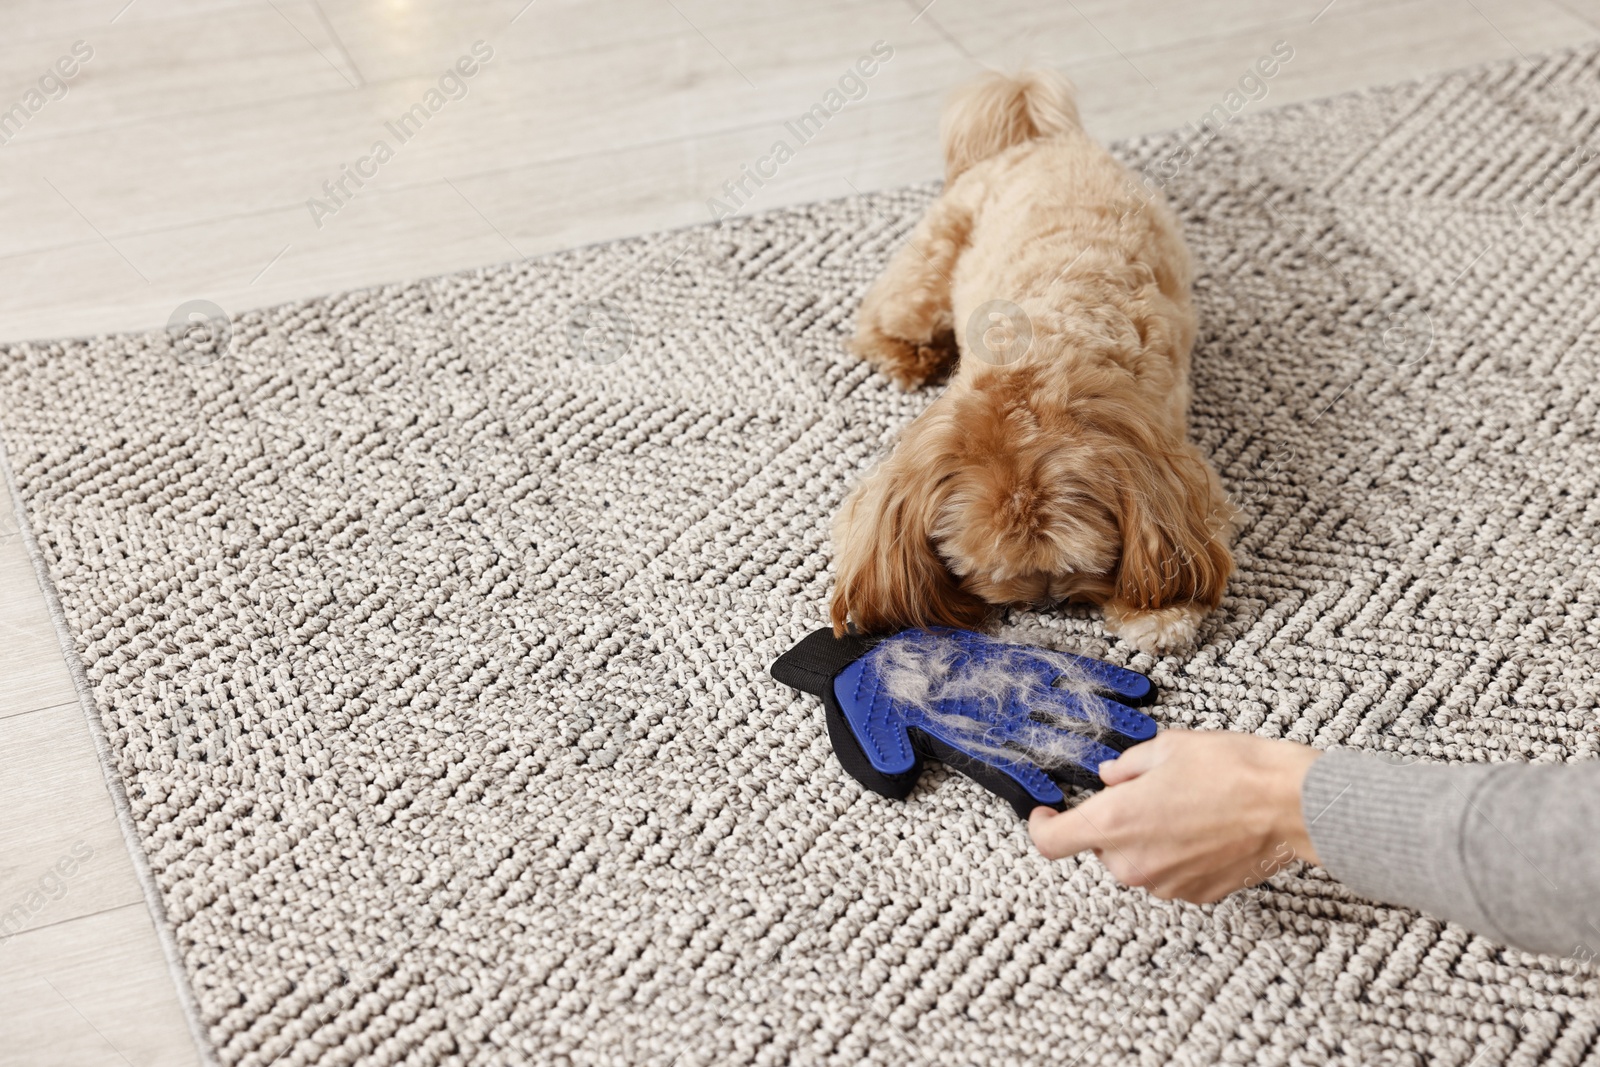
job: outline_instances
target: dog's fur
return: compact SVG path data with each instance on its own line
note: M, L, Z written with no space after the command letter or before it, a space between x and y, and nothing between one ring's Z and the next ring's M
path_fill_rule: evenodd
M834 629L876 633L923 625L982 626L996 605L1049 605L1066 600L1103 604L1111 629L1146 652L1172 652L1190 643L1204 614L1219 603L1233 562L1227 545L1233 514L1214 471L1187 438L1188 370L1195 329L1189 258L1173 215L1154 193L1142 196L1129 173L1082 131L1070 85L1057 74L1033 72L1013 77L992 75L957 92L942 115L946 188L863 300L851 349L909 389L957 366L947 389L905 432L891 455L851 493L835 522L837 581L831 607ZM980 308L998 298L1021 308L1033 337L1013 332ZM968 350L979 337L987 356Z

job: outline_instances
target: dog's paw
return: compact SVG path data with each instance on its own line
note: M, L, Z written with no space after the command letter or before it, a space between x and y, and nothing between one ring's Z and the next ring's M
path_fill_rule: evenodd
M874 365L903 388L914 389L948 372L956 354L953 334L935 337L926 343L919 343L891 335L875 328L859 330L849 347L853 354Z
M1112 632L1144 652L1154 655L1170 654L1185 650L1194 643L1205 610L1197 605L1187 604L1174 607L1145 611L1112 612L1108 614L1107 623Z

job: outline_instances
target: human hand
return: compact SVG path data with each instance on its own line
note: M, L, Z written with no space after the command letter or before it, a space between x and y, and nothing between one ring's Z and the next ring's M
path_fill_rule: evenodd
M1041 806L1029 818L1029 833L1042 854L1053 860L1091 849L1122 884L1149 889L1157 898L1209 903L1263 880L1294 859L1318 863L1301 811L1301 787L1308 768L1322 753L1305 745L1235 733L1168 730L1099 767L1108 788L1063 813Z

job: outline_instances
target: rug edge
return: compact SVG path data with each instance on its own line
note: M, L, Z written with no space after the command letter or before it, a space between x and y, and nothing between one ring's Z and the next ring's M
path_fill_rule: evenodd
M118 826L150 918L190 1036L200 1062L207 1067L221 1067L210 1041L194 990L178 948L174 926L168 918L159 888L137 829L125 785L112 760L110 745L79 655L72 638L58 594L33 529L4 439L0 434L0 471L13 507L15 521L52 620L59 647L76 691L79 707L95 749L97 764L116 813Z

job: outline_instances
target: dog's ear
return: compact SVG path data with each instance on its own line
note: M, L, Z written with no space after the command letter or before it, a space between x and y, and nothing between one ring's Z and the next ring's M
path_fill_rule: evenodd
M1234 564L1226 541L1234 515L1213 472L1191 445L1185 443L1163 450L1128 449L1122 456L1118 503L1122 550L1116 581L1116 601L1132 609L1152 610L1184 603L1196 603L1208 609L1218 606Z
M990 613L990 606L964 589L937 551L931 537L945 496L945 481L927 464L906 460L907 442L849 496L834 523L836 583L831 603L831 618L836 635L845 633L847 622L853 622L858 632L869 634L890 632L914 626L941 625L969 629L982 625Z

